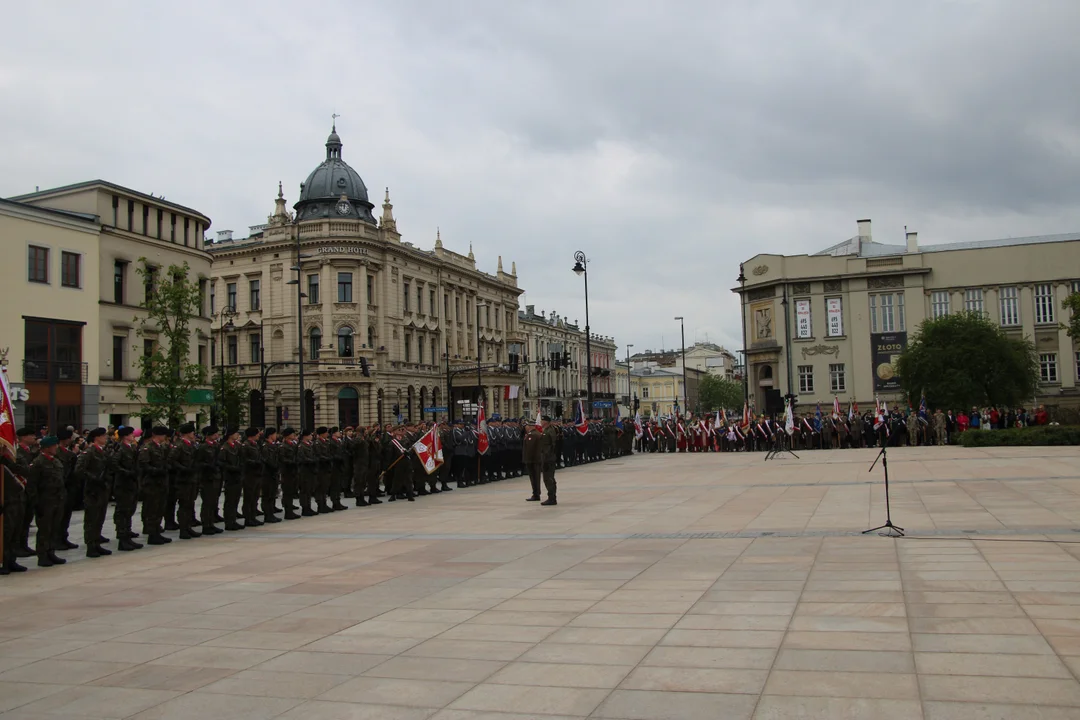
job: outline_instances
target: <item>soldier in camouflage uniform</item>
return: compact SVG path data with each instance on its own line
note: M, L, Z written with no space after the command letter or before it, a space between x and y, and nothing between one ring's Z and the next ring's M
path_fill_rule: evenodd
M133 435L134 427L121 427L117 432L120 442L113 450L110 459L114 482L113 492L115 499L113 517L118 543L118 549L125 552L140 549L144 546L133 539L139 535L132 530L132 519L137 507L139 491L137 459L138 453Z
M238 531L245 528L237 522L239 505L243 487L242 472L242 464L240 456L240 432L238 428L229 428L226 432L226 441L220 447L218 454L218 465L221 472L224 495L224 529L228 531Z
M79 546L69 540L69 530L73 512L76 508L81 495L81 488L73 477L75 464L78 456L74 448L75 440L74 433L68 429L64 429L57 432L58 448L55 456L62 462L64 469L65 493L65 506L59 523L55 526L58 533L58 550L77 549Z
M49 567L67 562L56 554L60 537L60 525L65 511L66 495L64 463L57 457L58 441L56 437L49 436L42 439L39 444L41 451L32 463L30 484L32 482L37 522L36 549L39 567Z
M257 527L263 524L257 517L257 506L262 482L263 466L262 455L259 443L260 430L254 427L249 427L245 432L245 440L241 445L239 449L242 470L243 514L246 528Z
M200 518L203 535L213 535L225 531L215 526L222 487L220 470L218 464L218 455L220 448L220 440L218 428L212 425L203 428L203 442L197 446L195 456L196 467L198 472L201 499Z
M77 459L74 471L75 480L82 485L85 511L83 521L84 541L86 545L86 554L88 558L95 558L112 554L101 545L102 533L110 495L106 474L109 463L104 449L108 440L105 428L99 427L87 434L91 444Z

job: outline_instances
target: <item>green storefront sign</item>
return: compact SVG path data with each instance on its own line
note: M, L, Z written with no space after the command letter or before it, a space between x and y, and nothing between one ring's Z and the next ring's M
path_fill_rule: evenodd
M214 403L214 392L210 389L192 389L186 394L185 404L194 405L209 405ZM161 403L165 401L160 391L155 388L148 388L147 395L147 403L154 404Z

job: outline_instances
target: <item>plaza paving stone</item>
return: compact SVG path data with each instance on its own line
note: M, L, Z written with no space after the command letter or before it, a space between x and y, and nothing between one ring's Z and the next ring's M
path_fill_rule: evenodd
M556 508L526 503L527 480L516 479L380 507L360 509L92 560L72 550L69 565L0 578L0 719L139 718L510 720L527 718L720 719L853 718L956 720L1080 718L1080 448L895 448L889 454L893 520L909 530L903 539L859 534L885 519L881 466L869 473L873 450L808 452L767 462L753 454L637 456L558 472L560 503Z

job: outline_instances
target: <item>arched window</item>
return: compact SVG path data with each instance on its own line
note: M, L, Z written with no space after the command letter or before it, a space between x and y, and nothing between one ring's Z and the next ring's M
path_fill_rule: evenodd
M367 330L367 347L370 349L374 349L375 345L375 332L374 327L369 327Z
M309 333L309 360L315 360L319 359L320 350L322 342L320 329L316 327L312 327Z
M338 352L338 357L352 357L354 353L353 350L353 329L348 326L344 326L339 329L337 334Z

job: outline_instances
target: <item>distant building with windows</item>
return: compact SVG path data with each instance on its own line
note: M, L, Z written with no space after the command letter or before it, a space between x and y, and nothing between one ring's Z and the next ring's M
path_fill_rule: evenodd
M781 407L783 394L794 393L800 404L831 403L835 395L845 405L854 399L864 408L876 398L906 404L892 364L922 321L965 309L984 313L1008 333L1032 339L1037 349L1041 380L1035 402L1071 406L1080 403L1077 390L1080 349L1061 327L1064 298L1080 289L1080 233L920 246L916 232L907 232L904 244L882 244L871 239L871 220L859 220L858 235L812 255L758 254L742 264L745 285L732 289L740 295L746 330L745 341L750 395L760 411Z
M145 391L139 391L139 400L128 399L128 388L138 375L137 357L157 341L153 336L137 336L140 307L151 288L136 271L143 257L152 269L189 264L189 276L204 290L201 316L192 323L193 333L188 361L206 366L209 340L209 305L205 292L210 272L210 256L203 246L203 234L210 226L210 219L198 211L106 181L95 180L0 200L0 237L12 253L8 263L0 265L0 280L9 300L0 311L0 349L12 387L29 399L14 402L17 423L35 426L90 428L112 424L148 425L140 415ZM187 417L195 419L200 412L207 416L206 390L194 397Z
M467 255L446 248L437 229L430 249L402 239L387 189L378 220L364 181L342 158L342 142L334 127L326 142L326 157L300 186L299 197L290 213L280 183L273 213L266 223L250 227L249 237L233 239L231 231L223 230L208 248L213 256L211 295L214 315L211 365L215 379L222 364L248 385L247 419L254 425L301 426L301 402L304 426L350 426L447 417L430 409L454 405L456 418L482 394L488 414L519 415L524 399L522 370L511 372L511 357L523 355L525 337L518 327L518 284L515 264L504 272L501 255L494 274L479 269L470 243ZM297 362L302 351L305 375L302 397Z
M734 376L736 363L735 355L722 346L708 342L699 342L685 348L686 367L699 370L707 374L731 380ZM650 367L659 367L682 371L683 355L681 348L656 351L648 350L631 355L631 363L635 369Z

